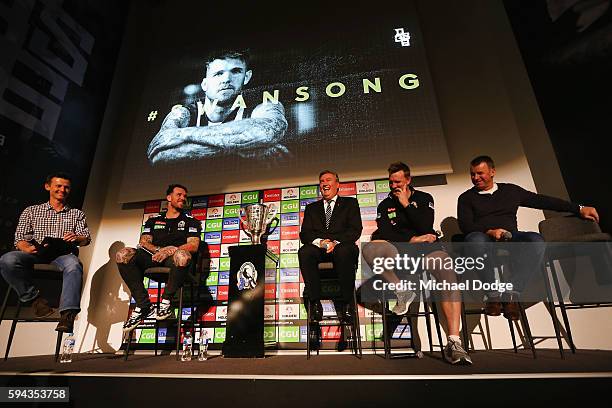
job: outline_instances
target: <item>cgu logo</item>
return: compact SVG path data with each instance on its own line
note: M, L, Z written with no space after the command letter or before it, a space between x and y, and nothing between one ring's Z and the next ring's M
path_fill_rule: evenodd
M312 186L312 187L303 188L301 191L301 196L304 197L309 197L316 196L317 194L317 188L316 186Z
M284 203L283 202L283 206L286 212L297 211L298 211L299 207L299 202L295 201L290 201L292 202Z
M299 338L299 328L295 328L297 329L292 329L289 331L283 331L281 334L282 338L287 339L295 339Z
M276 338L276 334L274 330L264 330L264 340L269 340L267 341L275 340Z
M244 193L243 196L243 200L246 201L256 201L258 197L258 193L254 192L252 193Z
M141 341L144 340L154 340L155 336L155 331L153 330L143 330L140 337Z

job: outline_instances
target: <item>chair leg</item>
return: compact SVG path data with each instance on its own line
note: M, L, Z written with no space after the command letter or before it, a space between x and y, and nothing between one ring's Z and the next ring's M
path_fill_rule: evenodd
M426 322L426 327L428 336L429 348L432 353L433 353L434 349L433 342L433 336L431 326L431 312L427 303L427 301L424 296L423 298L424 316L425 316ZM418 316L417 318L417 325L418 323Z
M436 303L432 300L432 309L434 316L434 320L436 328L438 340L440 345L440 349L442 357L443 360L446 361L446 357L444 351L444 347L441 332L439 318L438 311ZM431 351L433 352L433 348Z
M179 290L179 309L177 315L177 324L176 345L176 358L178 362L180 359L179 350L180 340L180 336L182 324L182 316L183 294L183 289L182 286Z
M154 326L155 333L154 354L156 357L158 353L159 328L159 321L156 319ZM161 284L162 283L158 282L157 286L157 293L156 310L157 314L159 312L161 295Z
M4 315L6 310L7 304L11 291L12 288L9 284L7 290L7 291L3 301L2 308L0 312L0 324L4 319Z
M132 341L133 333L135 329L132 330L128 332L126 347L125 349L124 356L124 361L127 361L128 359L130 349Z
M517 353L518 353L517 345L516 340L515 332L513 324L513 321L509 319L508 321L510 333L511 333L512 340L514 352Z
M57 363L59 359L59 354L61 343L62 343L63 333L58 331L57 336L55 351L54 360Z
M521 316L521 322L525 331L525 334L530 347L531 347L532 353L534 360L536 357L536 353L535 346L530 328L526 313L523 304L519 302L519 308Z
M390 340L391 342L390 335L388 332L387 309L388 309L384 291L383 292L383 302L382 325L383 343L384 353L385 360L390 358L391 351Z
M360 332L359 320L358 307L356 299L356 293L357 292L353 291L353 307L354 313L351 330L352 334L351 346L354 355L361 359L362 357L361 343Z
M462 329L463 343L465 346L467 351L470 351L470 340L468 336L467 317L466 311L465 308L465 301L462 296L461 305L461 323Z
M5 362L8 358L8 357L14 336L15 330L16 330L16 326L18 322L18 318L20 313L21 307L21 302L18 301L16 312L14 317L12 321L11 327L8 340L4 358Z
M560 285L557 274L556 269L551 262L551 274L553 278L553 282L557 296L559 304L558 306L561 310L562 317L564 322L565 330L566 331L571 352L574 354L576 353L576 348L574 344L569 321L567 314L565 303L561 292Z
M548 278L547 270L545 265L542 269L543 276L547 299L545 305L548 310L550 314L554 329L559 351L562 359L564 359L564 353L561 335L558 321L553 297L549 279Z

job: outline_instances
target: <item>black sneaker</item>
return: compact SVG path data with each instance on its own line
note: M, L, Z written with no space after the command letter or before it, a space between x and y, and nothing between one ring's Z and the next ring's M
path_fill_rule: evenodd
M141 323L143 319L155 319L156 315L155 308L151 307L143 309L136 307L133 311L128 319L123 326L123 331L128 332L132 330L137 327Z

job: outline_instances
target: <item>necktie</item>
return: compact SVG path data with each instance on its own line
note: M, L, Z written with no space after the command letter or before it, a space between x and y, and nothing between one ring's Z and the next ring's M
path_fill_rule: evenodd
M329 229L329 226L332 213L331 201L327 201L329 202L326 202L327 207L325 213L326 229Z

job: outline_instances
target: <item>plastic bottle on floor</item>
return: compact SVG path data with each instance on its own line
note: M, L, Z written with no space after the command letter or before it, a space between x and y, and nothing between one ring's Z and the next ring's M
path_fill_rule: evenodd
M68 363L72 362L72 355L74 348L75 342L75 338L73 333L70 333L66 338L63 343L63 347L62 352L60 359L60 363Z
M200 339L200 344L198 358L199 361L204 361L208 360L208 345L209 339L204 337L205 336L201 336Z
M192 357L192 337L190 332L189 331L185 333L183 343L183 348L181 357L181 361L191 361Z

